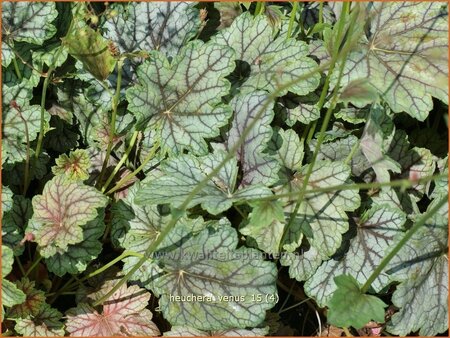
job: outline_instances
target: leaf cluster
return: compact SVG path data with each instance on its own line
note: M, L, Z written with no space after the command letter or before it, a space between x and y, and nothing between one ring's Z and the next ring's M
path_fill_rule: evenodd
M448 205L448 119L448 5L439 2L315 3L252 3L132 2L125 3L3 2L2 7L2 328L4 335L43 336L180 336L231 335L235 336L312 335L337 327L349 334L374 335L445 334L448 321ZM314 311L324 324L310 320ZM297 320L299 314L305 319L301 326Z

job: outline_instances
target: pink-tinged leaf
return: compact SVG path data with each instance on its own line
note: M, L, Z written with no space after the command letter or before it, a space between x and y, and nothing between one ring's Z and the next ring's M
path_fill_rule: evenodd
M97 209L105 206L108 200L106 197L94 188L83 184L78 181L68 181L64 176L56 176L45 185L42 195L35 196L32 201L34 213L27 230L35 236L35 239L41 248L41 255L48 258L58 252L64 252L68 250L68 245L78 243L83 240L83 231L82 226L94 219L97 215Z
M100 313L89 304L82 303L67 312L67 322L66 327L71 336L156 336L160 334L158 327L151 321L153 314L146 308L151 294L135 285L128 287L124 284L111 296L104 302ZM94 293L89 296L91 299L98 300L112 288L118 282L109 280L105 283L100 291Z

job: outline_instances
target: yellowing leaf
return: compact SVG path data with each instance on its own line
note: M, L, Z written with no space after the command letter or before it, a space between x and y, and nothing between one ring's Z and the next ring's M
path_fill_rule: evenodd
M94 30L88 26L77 27L67 36L63 39L63 43L67 46L70 54L77 59L82 62L86 70L99 80L101 81L105 80L114 69L117 60L112 55L108 43L99 32Z
M69 156L65 154L60 155L55 161L56 165L52 168L52 172L56 175L61 174L65 175L68 179L73 180L86 180L89 176L90 162L89 155L87 151L83 149L77 149L70 152Z

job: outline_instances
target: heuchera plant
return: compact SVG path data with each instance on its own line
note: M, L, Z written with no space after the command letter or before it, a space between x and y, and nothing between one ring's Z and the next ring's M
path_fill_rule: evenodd
M448 333L448 146L448 10L446 2L236 3L132 2L127 3L2 2L2 334L6 336L93 336L318 335L435 335Z

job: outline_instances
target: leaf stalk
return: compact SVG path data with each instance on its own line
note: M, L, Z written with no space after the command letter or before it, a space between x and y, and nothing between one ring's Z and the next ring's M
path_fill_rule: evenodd
M385 256L381 262L369 277L361 289L361 292L366 293L369 289L371 285L386 267L389 263L397 254L402 248L420 228L424 225L426 221L436 213L448 200L447 194L446 196L437 202L433 208L426 213L408 230L404 236L386 256Z

